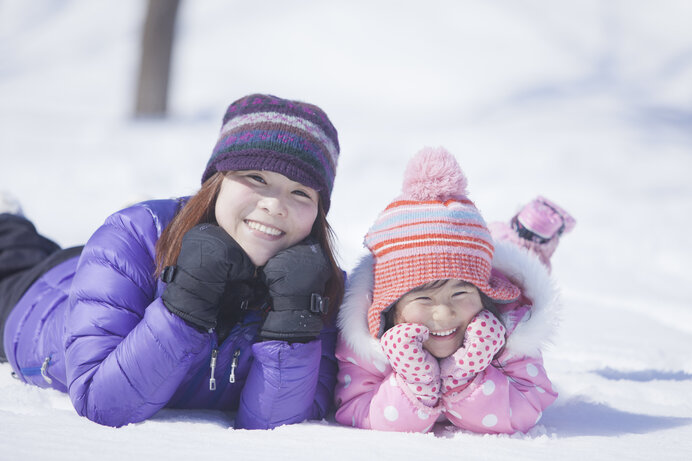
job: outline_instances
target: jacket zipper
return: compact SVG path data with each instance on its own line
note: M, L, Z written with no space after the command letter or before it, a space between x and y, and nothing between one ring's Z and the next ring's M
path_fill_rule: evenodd
M213 347L211 354L211 360L210 364L211 372L211 376L209 382L209 391L215 391L216 389L215 371L218 354L218 349Z
M47 369L52 358L53 357L49 356L44 359L44 361L40 367L29 367L20 369L21 374L26 377L29 376L34 376L40 374L43 378L48 384L52 384L53 379L49 377L47 373Z
M229 382L234 384L236 380L235 375L235 370L238 364L239 358L241 352L240 349L236 349L235 353L234 351L231 367L231 370L229 378Z
M43 378L48 384L52 384L52 379L48 376L47 371L48 366L51 360L51 356L47 356L49 357L46 357L41 367L41 374Z

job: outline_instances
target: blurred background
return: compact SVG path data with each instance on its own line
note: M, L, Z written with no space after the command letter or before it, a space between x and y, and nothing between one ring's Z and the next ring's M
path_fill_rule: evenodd
M541 193L571 211L579 223L556 253L556 272L572 292L629 297L636 305L643 286L673 303L688 305L692 272L685 269L692 250L689 234L692 191L688 178L692 169L692 3L683 0L554 2L538 0L444 1L353 1L109 0L0 0L0 188L15 194L40 231L65 246L83 243L109 214L135 201L194 193L215 141L226 105L245 94L261 91L317 104L326 111L340 132L341 154L330 220L339 238L342 263L349 270L362 254L362 236L381 209L399 192L404 164L420 147L442 145L456 155L469 179L469 191L488 221L509 219L522 204ZM156 30L156 19L173 27L148 37L156 45L145 63L170 63L170 71L154 75L144 96L163 93L166 109L136 116L145 30ZM170 62L166 58L166 43L170 43Z

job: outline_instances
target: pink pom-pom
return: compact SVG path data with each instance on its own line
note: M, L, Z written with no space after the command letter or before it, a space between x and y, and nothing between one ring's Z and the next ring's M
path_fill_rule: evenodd
M410 161L405 171L402 191L405 198L421 201L426 200L445 200L467 195L467 180L455 158L443 147L434 148L426 147L417 153Z

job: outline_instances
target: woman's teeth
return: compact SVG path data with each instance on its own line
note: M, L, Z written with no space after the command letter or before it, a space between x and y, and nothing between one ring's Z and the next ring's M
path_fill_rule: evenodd
M443 336L447 336L452 334L456 332L458 328L453 328L453 329L442 331L434 332L430 332L431 335L436 336L442 337Z
M246 222L248 226L252 229L262 232L269 235L276 236L280 235L282 232L281 230L271 227L262 224L257 222L248 220Z

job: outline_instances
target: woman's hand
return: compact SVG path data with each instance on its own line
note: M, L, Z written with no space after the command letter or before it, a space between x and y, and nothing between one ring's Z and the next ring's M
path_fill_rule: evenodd
M272 304L272 310L268 313L259 335L265 340L310 341L318 336L323 326L321 315L327 312L327 299L323 297L326 284L331 274L329 264L321 246L312 239L307 239L278 253L267 262L262 271L264 281L268 289Z
M470 322L466 330L463 346L450 356L445 358L440 361L442 381L444 392L450 391L467 383L478 373L486 369L490 364L495 355L505 343L505 329L497 318L490 312L484 309Z
M195 326L208 330L215 327L223 296L229 282L235 282L252 279L255 268L247 255L228 233L218 226L211 224L201 224L192 228L183 236L181 250L175 266L170 266L165 269L162 278L167 284L162 297L164 305L172 312Z
M416 398L427 406L433 406L437 403L440 393L440 369L437 359L423 348L423 342L427 340L429 335L429 329L422 325L410 323L404 323L396 325L384 333L380 341L382 347L393 369L407 385Z

